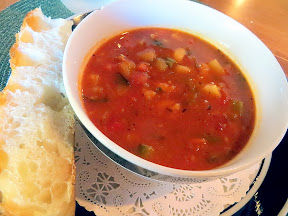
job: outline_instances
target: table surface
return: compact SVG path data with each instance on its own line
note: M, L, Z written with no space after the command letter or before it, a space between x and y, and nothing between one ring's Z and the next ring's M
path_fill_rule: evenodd
M288 78L288 0L199 0L203 3L222 12L236 20L252 31L255 35L259 37L275 56L283 69ZM287 178L280 171L280 167L287 165L287 161L283 156L283 152L287 152L288 135L286 134L284 138L272 155L272 162L267 175L263 183L258 192L254 195L253 200L246 205L237 215L258 215L257 210L262 210L262 215L277 215L280 210L287 199L288 191L287 184L285 183ZM0 0L0 11L12 4L19 0ZM77 211L82 212L81 207L77 206ZM272 188L271 185L275 185Z
M273 53L282 67L287 77L288 75L288 0L200 0L201 2L214 8L226 14L239 22L245 26L249 29L265 43L265 44ZM19 0L0 0L0 11L11 5Z
M245 26L261 39L264 43L273 53L282 67L287 77L288 75L288 0L200 0L201 2L214 8L222 12L236 20Z

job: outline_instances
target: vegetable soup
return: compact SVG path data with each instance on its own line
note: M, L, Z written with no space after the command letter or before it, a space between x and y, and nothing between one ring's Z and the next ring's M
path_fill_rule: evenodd
M195 36L178 30L162 28L142 28L125 32L115 36L106 41L98 47L90 58L81 76L80 84L82 103L88 116L99 130L118 145L130 152L149 161L169 167L187 170L207 170L220 166L234 158L244 147L250 138L255 122L255 107L253 95L248 82L239 69L223 52L209 43Z

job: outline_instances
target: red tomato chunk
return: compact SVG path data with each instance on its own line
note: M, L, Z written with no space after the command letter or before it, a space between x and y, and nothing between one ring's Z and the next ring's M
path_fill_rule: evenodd
M244 147L250 138L255 122L255 107L253 95L248 83L237 66L217 48L197 37L181 31L161 28L147 28L143 29L136 29L113 37L99 47L87 63L80 82L83 105L90 119L106 136L125 149L132 153L152 162L169 167L188 170L208 170L222 165L234 158Z

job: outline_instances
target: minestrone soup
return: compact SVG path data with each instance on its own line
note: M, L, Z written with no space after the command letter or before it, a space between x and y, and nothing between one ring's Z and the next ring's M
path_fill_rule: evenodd
M220 166L234 158L244 147L248 141L254 128L255 118L255 107L253 95L246 79L236 65L220 50L209 43L195 36L178 30L162 28L143 28L124 32L111 38L99 46L90 58L84 70L80 81L82 102L88 116L99 130L118 145L130 152L149 161L169 167L187 170L207 170Z

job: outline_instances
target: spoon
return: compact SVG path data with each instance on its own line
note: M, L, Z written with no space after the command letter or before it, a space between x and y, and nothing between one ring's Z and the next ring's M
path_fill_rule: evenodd
M73 17L72 18L73 23L72 28L72 32L82 20L91 13L94 11L90 11L88 12L77 15Z

